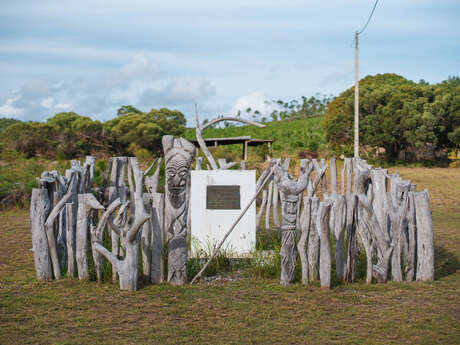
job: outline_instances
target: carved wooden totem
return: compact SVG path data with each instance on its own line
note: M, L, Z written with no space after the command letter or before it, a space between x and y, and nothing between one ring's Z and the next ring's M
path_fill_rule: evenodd
M286 285L294 282L296 268L297 254L296 233L297 223L297 219L300 203L299 197L305 189L308 182L309 174L302 173L296 182L283 167L277 166L275 170L275 181L281 193L282 215L282 223L281 227L282 235L282 240L280 253L281 259L281 284Z
M167 234L168 248L168 282L174 285L182 285L186 283L187 275L186 271L187 257L187 210L188 204L187 185L191 164L195 156L195 146L183 138L175 139L172 135L163 136L162 142L165 156L166 176L165 220L165 225Z

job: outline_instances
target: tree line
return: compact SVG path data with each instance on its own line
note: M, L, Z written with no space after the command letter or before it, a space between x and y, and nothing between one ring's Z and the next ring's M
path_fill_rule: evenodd
M163 135L170 134L181 137L184 133L186 121L184 116L180 111L163 108L143 112L133 106L123 106L119 109L116 117L106 122L101 122L73 112L65 112L59 113L43 122L26 122L10 119L0 119L0 151L10 150L19 152L28 157L33 157L37 156L49 158L69 159L90 154L99 153L120 155L135 154L143 150L149 153L156 153L161 150L161 139Z
M450 152L460 152L460 78L455 76L436 84L430 84L422 80L417 83L395 74L378 74L364 78L360 81L359 96L360 130L360 142L363 155L379 154L381 158L391 161L399 160L412 161L445 159ZM124 105L118 109L116 118L102 122L71 112L58 113L44 122L23 122L12 119L0 118L0 151L20 152L27 157L39 156L49 158L68 159L89 154L118 155L151 155L161 151L161 137L166 134L183 137L186 132L186 118L180 111L163 108L144 112L130 105ZM350 156L353 152L354 86L335 97L317 94L311 97L303 97L289 101L277 100L269 102L275 108L269 116L249 107L235 115L266 123L272 122L267 131L278 126L276 121L300 120L324 115L323 130L317 129L318 134L328 142L329 151ZM304 127L308 127L307 121L299 121L290 135L290 140L310 149L307 142L311 135L299 135ZM277 138L277 131L268 136L282 143L282 138ZM236 126L231 122L224 122L223 127L227 128ZM262 138L264 133L257 133Z
M446 159L449 152L454 151L458 153L460 146L460 77L450 77L446 80L436 84L430 84L422 80L417 83L395 74L378 74L364 78L359 82L360 149L367 152L382 152L387 161L401 160L412 161ZM351 155L353 151L354 93L354 86L343 92L328 104L324 124L326 138L331 148L336 151Z

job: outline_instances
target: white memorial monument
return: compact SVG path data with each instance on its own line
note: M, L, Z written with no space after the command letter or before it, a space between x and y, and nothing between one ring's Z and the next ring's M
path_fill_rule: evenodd
M256 193L256 170L191 170L191 197L190 201L191 213L191 220L192 256L198 256L198 249L212 250L223 237ZM233 256L240 257L247 255L255 248L256 234L256 206L254 201L250 207L222 247Z

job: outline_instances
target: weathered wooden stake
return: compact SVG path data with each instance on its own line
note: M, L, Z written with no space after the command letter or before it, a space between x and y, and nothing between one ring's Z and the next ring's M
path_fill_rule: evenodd
M321 286L321 288L326 290L330 289L331 283L331 264L332 260L331 255L331 246L330 235L329 220L331 208L333 201L330 199L326 199L325 201L321 202L318 210L317 217L317 230L320 240L320 258L319 271Z
M32 191L30 211L30 219L34 259L37 279L42 280L52 280L52 268L49 254L49 250L45 228L45 223L51 209L51 202L50 202L47 189L42 188L34 188Z
M430 206L429 194L427 190L423 192L415 192L414 195L415 199L417 235L417 268L416 277L417 281L429 281L434 280L434 244L433 227Z

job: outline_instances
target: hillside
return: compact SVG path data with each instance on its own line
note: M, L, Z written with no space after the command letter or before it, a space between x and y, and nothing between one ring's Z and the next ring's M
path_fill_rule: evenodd
M272 146L272 156L290 156L294 159L300 151L307 150L316 152L325 150L326 142L322 126L324 116L294 120L273 121L266 123L266 128L260 128L253 126L235 126L224 128L209 128L203 134L204 138L218 138L227 137L248 136L259 139L274 139L275 141ZM229 145L218 149L224 153L233 153L238 159L241 152L241 145ZM258 158L253 155L264 156L265 147L261 146L250 150L249 160ZM195 139L195 128L187 128L184 136L188 139Z

